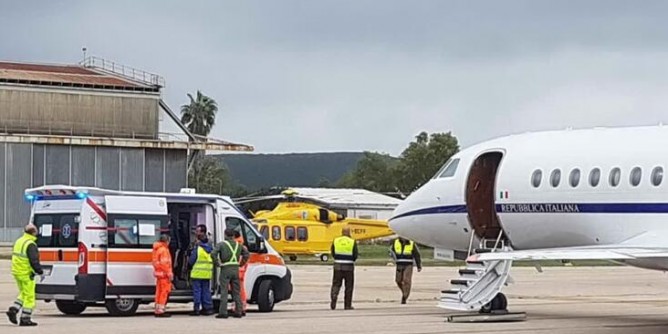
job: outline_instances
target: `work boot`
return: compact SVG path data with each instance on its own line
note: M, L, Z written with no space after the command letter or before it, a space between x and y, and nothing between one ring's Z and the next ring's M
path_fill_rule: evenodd
M234 313L233 316L233 318L241 318L243 317L242 313Z
M406 297L402 297L401 302L401 304L406 304L407 300L407 298Z
M19 326L26 327L30 327L37 326L38 324L34 322L29 318L22 317L20 320Z
M18 324L17 317L19 311L18 309L14 307L10 307L6 313L7 316L9 320L12 324Z
M332 300L330 303L330 308L331 310L335 310L337 305L337 301L336 300Z
M348 310L352 310L356 309L352 306L345 306L345 308L343 309Z
M206 316L210 316L216 313L214 312L216 311L210 310L204 310L201 314L201 315Z
M227 319L230 317L226 314L219 314L215 317L218 319Z
M190 313L189 312L189 316L200 316L200 311L194 311Z

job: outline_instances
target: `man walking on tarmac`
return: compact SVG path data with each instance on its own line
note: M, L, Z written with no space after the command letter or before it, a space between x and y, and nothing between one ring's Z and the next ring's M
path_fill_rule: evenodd
M37 323L31 321L32 312L35 306L35 290L36 284L35 279L35 275L42 275L43 271L40 264L38 247L36 243L38 232L37 226L29 223L24 229L24 235L17 240L13 247L11 267L11 271L15 281L19 289L19 296L6 313L11 323L23 326L37 326ZM20 321L17 321L17 316L22 310Z
M170 236L166 234L160 236L159 241L155 242L153 246L152 259L154 270L154 276L156 280L155 307L155 317L159 317L164 318L171 317L171 314L165 313L165 309L169 295L171 291L173 276L171 255L169 250Z
M405 305L410 293L412 284L413 264L417 265L417 271L421 272L422 268L420 252L416 244L412 241L399 237L393 241L390 251L396 265L396 273L395 280L397 285L402 292L401 304Z
M342 231L342 236L335 238L331 247L331 252L334 259L333 276L331 291L331 299L330 308L335 311L338 297L343 281L345 281L344 310L353 310L352 301L354 285L354 273L355 269L354 264L358 257L358 250L356 241L350 237L350 227L344 227Z
M209 243L207 236L207 229L205 225L199 225L196 229L196 236L197 240L194 248L190 255L189 264L192 269L190 274L192 286L194 305L194 311L189 315L194 316L202 315L207 316L214 314L210 283L213 276L213 261L211 255L213 248ZM203 312L200 313L200 308L203 308Z
M235 311L232 317L239 318L243 317L240 290L239 267L245 265L249 258L249 254L246 248L234 240L235 231L228 228L225 232L225 239L222 243L217 244L211 254L217 266L221 267L220 274L220 278L221 296L219 313L215 318L224 319L228 318L227 300L228 296L227 286L231 284L232 290L232 297L235 304Z

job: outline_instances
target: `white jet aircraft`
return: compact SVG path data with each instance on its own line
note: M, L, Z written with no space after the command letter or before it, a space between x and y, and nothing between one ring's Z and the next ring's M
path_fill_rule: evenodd
M668 167L668 126L552 131L514 135L481 143L463 150L452 157L432 179L406 199L395 211L389 225L399 235L436 248L438 253L467 260L467 268L460 270L460 278L451 281L452 288L441 292L440 307L454 310L487 312L506 309L507 301L501 291L507 282L512 261L562 260L611 260L646 269L668 270L668 181L664 183L664 169Z

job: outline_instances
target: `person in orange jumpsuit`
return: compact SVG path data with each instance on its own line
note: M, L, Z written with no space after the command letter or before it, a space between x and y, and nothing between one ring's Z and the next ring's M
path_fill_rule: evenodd
M163 234L158 241L153 244L152 261L154 269L154 276L156 280L155 307L155 317L169 317L172 315L165 313L165 309L170 291L171 291L173 276L171 255L169 250L170 236L166 234Z
M242 315L245 315L247 308L247 297L245 287L245 277L246 271L248 264L248 262L242 266L241 265L239 269L240 283L240 294L243 307ZM242 236L239 231L235 231L235 241L239 243L240 245L244 246L244 240Z

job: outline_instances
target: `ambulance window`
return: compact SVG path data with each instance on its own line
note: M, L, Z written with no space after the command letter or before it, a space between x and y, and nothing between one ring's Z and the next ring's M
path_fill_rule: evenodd
M642 170L640 167L636 167L632 169L629 180L631 185L635 187L639 185L641 181L642 177Z
M658 166L654 168L651 175L651 179L652 185L657 186L658 186L662 183L663 173L663 168L660 166Z
M240 232L238 233L242 233L241 226L243 224L243 220L240 219L235 217L228 217L225 219L226 223L226 229L230 229Z
M290 226L289 227L285 227L285 237L286 241L294 241L296 238L295 232L295 228Z
M542 180L542 171L539 169L538 169L533 172L531 179L532 186L537 189L540 185Z
M600 169L599 168L596 168L592 169L589 175L589 184L593 187L597 187L600 181L601 173Z
M153 244L159 240L160 236L163 231L163 226L168 232L167 217L151 216L145 216L125 215L116 215L109 218L111 228L109 231L108 246L112 248L141 248L148 249L152 248Z
M253 245L257 245L257 235L255 231L247 224L246 223L242 223L244 240L246 245L249 249L249 251L253 251L254 250Z
M267 240L269 239L269 231L268 226L265 225L260 228L260 232L264 239Z
M308 239L308 231L306 227L298 227L297 230L297 240L300 241L307 241Z
M561 173L560 169L556 169L552 171L550 178L550 183L552 186L553 187L558 187L560 183Z
M281 228L278 226L273 226L272 229L272 239L277 241L281 239Z
M460 160L459 159L455 159L446 165L446 166L438 177L441 178L452 177L455 175Z
M617 187L619 185L621 177L621 172L620 168L616 167L610 171L609 180L609 182L610 186L615 187Z
M78 237L79 215L73 214L37 214L34 218L33 223L38 227L38 235L37 244L41 247L77 247L78 241Z

